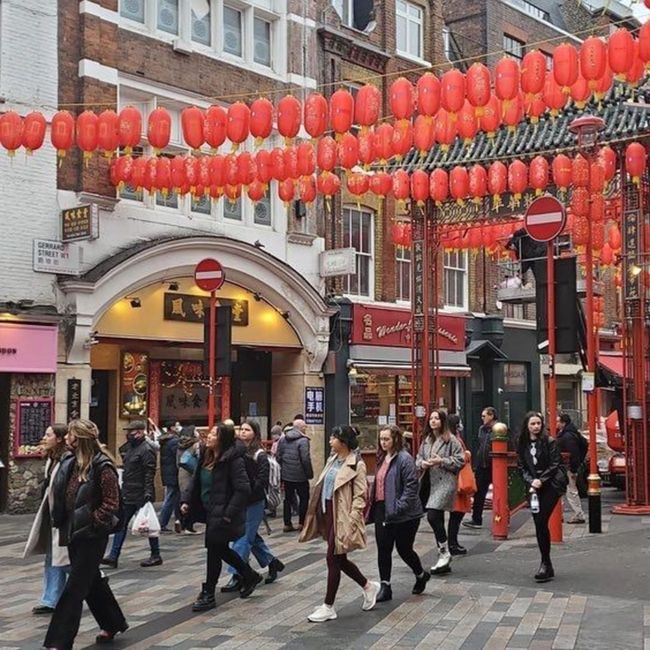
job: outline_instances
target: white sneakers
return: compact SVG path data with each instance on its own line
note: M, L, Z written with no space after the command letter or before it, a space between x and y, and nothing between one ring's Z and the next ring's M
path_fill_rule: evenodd
M337 615L333 607L329 606L323 603L322 605L315 609L313 613L308 616L308 620L311 622L323 622L336 619Z
M450 563L452 558L448 548L447 544L439 545L439 558L437 562L431 569L431 573L432 575L447 573L451 571Z
M363 599L362 610L367 611L371 610L375 607L378 594L380 590L380 584L377 582L369 581L367 587L363 589Z

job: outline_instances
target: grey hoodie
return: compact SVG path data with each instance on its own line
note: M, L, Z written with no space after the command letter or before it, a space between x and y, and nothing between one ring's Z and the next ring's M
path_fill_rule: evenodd
M311 479L314 477L310 454L310 445L309 438L296 428L292 428L281 437L278 445L276 459L280 465L281 469L281 477L283 481L301 483Z

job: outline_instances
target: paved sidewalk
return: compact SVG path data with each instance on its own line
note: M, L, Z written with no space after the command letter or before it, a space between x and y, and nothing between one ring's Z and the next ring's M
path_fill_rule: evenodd
M344 576L336 603L338 621L312 625L305 618L323 600L326 572L324 543L297 544L296 535L281 534L281 520L271 521L275 532L267 538L272 549L288 566L277 583L260 587L246 602L227 594L218 594L218 610L196 615L189 609L204 576L204 554L201 536L162 536L161 545L165 563L159 568L141 569L138 562L148 554L147 541L128 537L118 570L107 571L113 588L132 628L115 642L113 648L222 648L299 650L305 648L352 649L496 649L501 648L560 649L650 649L650 518L632 518L609 515L609 506L621 493L607 490L604 496L604 534L588 535L586 526L565 526L566 542L553 548L557 579L539 587L531 578L539 563L532 524L528 511L516 514L511 539L500 543L492 541L487 531L462 531L461 542L470 548L470 555L453 561L453 572L442 579L431 579L424 596L411 596L413 577L396 556L393 571L394 600L362 613L360 589ZM40 596L41 562L38 558L22 560L22 548L32 518L24 516L0 516L0 648L39 648L48 623L47 617L35 617L29 612ZM377 575L373 527L369 527L370 549L352 556L369 578ZM416 543L428 567L434 562L433 535L424 521ZM85 612L75 648L92 647L97 629L94 620Z

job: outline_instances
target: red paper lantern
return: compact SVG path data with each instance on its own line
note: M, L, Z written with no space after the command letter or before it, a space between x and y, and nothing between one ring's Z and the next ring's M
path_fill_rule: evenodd
M639 53L639 45L638 41L634 41L634 52L632 64L628 71L625 74L625 82L633 87L637 87L645 75L645 64L641 59Z
M317 150L317 165L320 171L331 171L335 168L337 161L337 145L335 140L329 136L325 136L318 141Z
M587 217L582 215L574 214L572 234L573 245L585 247L588 243L589 237L589 222Z
M388 196L392 190L392 179L389 173L380 171L375 173L369 177L369 188L371 192L382 199Z
M125 155L126 156L121 156L112 161L110 169L111 171L111 179L113 183L118 189L120 191L127 185L131 183L134 162L131 156Z
M242 102L236 102L228 108L226 131L227 138L233 143L233 150L236 150L239 144L243 143L249 135L250 131L250 108Z
M211 188L216 187L223 188L225 184L225 173L224 156L220 155L216 155L209 158L209 184ZM179 167L179 181L178 183L174 181L174 164L172 164L172 179L175 186L182 186L184 179L180 174L181 171Z
M456 119L456 115L463 107L465 100L465 77L463 73L456 68L452 68L444 73L440 80L440 87L441 91L440 100L441 105L449 114L452 120Z
M259 180L255 179L248 185L247 192L249 199L255 203L256 203L263 199L266 193L266 185Z
M225 185L236 186L239 181L239 167L237 161L237 157L233 152L224 157L224 167ZM199 183L198 164L198 158L190 159L190 166L186 167L188 174L188 180L191 186L195 186Z
M536 95L542 92L546 76L546 57L540 50L532 50L524 55L521 66L521 75L520 79L521 89L528 96Z
M598 158L604 170L605 183L609 183L616 174L617 158L615 151L609 146L604 146L599 150Z
M573 191L570 203L572 211L577 217L587 217L589 214L589 190L585 187L575 187Z
M391 84L389 91L389 98L390 108L395 120L407 120L412 116L414 108L414 88L410 81L404 77L400 77Z
M410 182L409 175L404 169L399 169L394 172L392 180L393 180L393 195L397 201L404 201L408 199L410 195Z
M529 173L531 186L535 191L536 196L543 194L547 188L549 176L549 162L542 156L536 156L530 163Z
M157 159L155 158L145 158L146 162L144 170L143 188L150 194L154 194L156 187Z
M137 192L141 192L144 187L146 171L147 171L147 158L141 157L133 158L133 164L129 183Z
M592 206L591 233L591 244L593 252L600 252L605 244L605 225L603 220L594 220L593 209L593 204Z
M211 105L206 111L203 124L204 128L204 140L210 147L215 152L225 141L227 133L228 117L228 113L225 108L215 105Z
M570 93L571 87L577 81L579 73L579 61L577 49L572 44L566 43L562 43L555 48L553 52L553 75L555 82L560 88L562 93L566 95Z
M620 229L616 223L613 223L610 228L609 235L609 242L611 247L613 251L617 253L621 250L622 240Z
M476 164L469 169L469 192L472 197L472 201L477 204L480 204L483 198L487 195L488 177L486 169L482 165Z
M277 125L278 131L285 139L286 144L297 135L300 129L302 109L301 105L298 99L292 95L286 95L278 102L277 109Z
M67 152L74 144L75 126L75 122L73 117L66 109L55 113L52 119L50 136L52 145L57 151L57 155L60 159L65 156ZM126 154L130 153L130 147ZM136 114L139 116L139 112Z
M491 96L491 77L489 69L482 63L475 62L470 67L465 78L466 94L467 100L475 111L477 117L480 117Z
M119 145L124 148L127 154L131 153L132 149L140 144L142 132L142 118L139 110L132 106L127 106L120 111L118 118Z
M600 256L600 260L603 265L608 266L612 265L614 258L614 254L609 243L610 242L605 241L602 247Z
M548 75L545 84L543 94L543 100L550 110L550 113L553 118L559 114L559 111L565 107L567 100L567 96L563 91L562 87L558 85L553 75Z
M283 202L286 206L294 200L295 192L295 183L292 178L288 178L278 184L278 193L279 197Z
M272 163L271 158L271 153L269 150L261 149L255 155L257 171L257 178L267 186L273 177Z
M359 155L359 160L367 169L375 160L375 150L374 143L375 139L374 135L371 131L367 131L358 135Z
M411 122L407 120L402 120L395 123L393 130L392 150L398 161L402 159L411 149L413 145L413 128Z
M508 170L504 163L500 161L495 161L488 167L488 190L493 198L493 206L497 209L501 204L500 196L505 192L507 188Z
M40 149L44 141L46 129L46 120L42 113L35 111L25 116L23 123L22 144L25 148L27 153L30 154L34 151Z
M170 191L171 185L171 160L165 156L163 156L155 159L156 171L154 189L158 190L163 196L166 199Z
M304 176L299 179L298 186L299 197L302 202L308 205L315 201L317 193L316 178L312 175L310 176Z
M605 201L604 197L601 193L591 194L591 202L590 209L592 223L593 222L605 223ZM604 230L603 232L603 238L604 236ZM601 246L597 248L601 248Z
M501 123L501 104L498 98L494 95L492 95L489 102L484 108L483 114L480 118L480 127L482 131L484 131L489 139L493 138Z
M441 108L438 113L436 119L435 137L440 146L441 150L444 152L448 151L449 147L454 143L457 133L457 124L455 120L452 120L450 116L445 109Z
M524 109L523 104L523 94L519 93L513 100L503 104L504 110L503 123L507 125L508 131L513 134L516 130L517 126L523 118Z
M518 61L511 57L505 56L497 62L495 69L495 91L496 97L506 104L514 99L518 95L520 88L520 69Z
M546 105L540 93L533 95L524 95L524 111L530 120L532 124L536 124L541 116L546 112Z
M169 113L165 108L160 107L153 110L148 117L147 138L150 144L154 149L156 155L168 146L170 140L171 130L171 117Z
M357 165L359 160L359 145L357 137L349 132L347 132L342 135L339 143L337 152L339 163L344 169L348 170Z
M404 246L405 233L404 235L405 225L403 222L398 222L391 224L391 237L392 243L396 246Z
M435 202L439 206L447 200L449 191L449 179L448 174L443 168L436 168L431 172L429 182L429 195Z
M256 179L257 171L254 156L248 152L242 152L237 157L237 181L245 188Z
M105 157L111 158L120 143L119 140L119 119L116 112L109 109L101 112L98 117L98 125L97 130L98 136L98 148L103 152Z
M528 169L522 161L518 160L514 160L508 167L508 190L512 193L515 204L519 204L520 200L528 185Z
M591 163L590 166L589 189L592 194L600 194L604 191L605 183L605 173L603 165L597 160Z
M589 86L589 82L580 74L579 74L576 81L571 87L570 92L571 97L577 108L583 109L591 96L592 92Z
M634 55L634 38L627 29L620 27L610 34L608 40L608 50L607 59L609 66L618 79L622 81L632 66Z
M227 185L224 189L224 194L231 204L235 203L239 200L241 196L241 192L242 188L238 185Z
M417 87L417 102L418 112L422 115L432 117L436 115L440 107L440 99L441 91L439 79L432 72L426 72L418 78Z
M572 160L563 154L559 154L554 159L552 163L552 171L553 181L557 188L562 192L566 192L572 181Z
M633 183L638 186L640 183L640 179L646 168L647 153L645 147L641 144L637 142L633 142L627 145L625 156L625 167L627 172L632 178Z
M323 135L327 127L329 110L327 101L322 94L314 92L307 96L304 105L303 112L304 116L303 119L306 132L313 138L318 138Z
M450 170L449 178L450 194L453 199L455 199L458 205L462 205L469 192L469 175L467 169L461 166L456 166Z
M473 227L469 229L468 238L468 247L470 250L477 251L481 248L482 244L482 234L481 227Z
M380 90L373 84L366 84L358 90L355 100L355 122L361 126L362 130L375 124L379 120L382 100Z
M432 117L420 114L415 119L413 130L413 141L421 156L425 157L433 146L435 141L435 123Z
M590 168L587 160L582 154L577 154L572 162L572 178L574 186L579 187L588 187L589 183L589 178Z
M211 178L210 171L210 158L205 156L199 158L198 168L199 170L199 184L205 187L209 187ZM238 174L241 173L240 167L244 167L243 166L238 158ZM253 177L254 175L254 169L253 171Z
M0 116L0 143L7 151L10 156L14 156L16 150L22 145L23 129L23 119L14 111L9 111Z
M327 198L329 199L339 191L340 187L340 180L337 175L333 174L332 172L326 171L319 176L317 180L317 187L319 192Z
M253 101L250 108L250 133L256 139L256 143L259 145L263 139L267 138L271 135L273 126L273 105L269 99L261 97Z
M582 44L580 50L580 70L582 75L588 83L590 89L595 90L599 79L605 74L607 55L607 48L604 42L599 38L595 36L589 36Z
M183 109L181 113L181 122L183 137L188 146L193 150L199 150L205 141L204 132L204 114L198 107L192 106Z
M78 147L83 153L83 158L86 160L91 157L93 152L96 150L98 142L98 117L93 111L85 110L77 117L76 126L76 139Z
M348 132L352 126L354 117L354 100L352 95L348 90L340 89L333 93L330 99L329 105L330 123L331 127L336 134L342 134Z
M597 81L594 93L595 98L599 101L603 101L602 100L608 92L612 86L614 77L613 78L613 73L609 65L605 65L605 72L601 78Z
M274 179L281 182L288 177L288 172L286 168L284 152L281 148L274 148L270 154L270 163L273 176Z
M309 176L314 173L316 166L316 156L314 148L311 142L303 142L297 146L297 156L298 172L300 176Z
M473 141L479 129L479 122L476 113L475 108L470 104L469 100L465 100L464 106L457 115L457 130L465 145L470 145Z
M284 153L284 162L286 173L288 178L297 179L300 177L298 166L298 155L297 148L293 145L285 148Z
M352 173L347 178L347 188L350 193L358 197L366 193L369 189L369 180L367 175L359 173Z
M393 156L393 126L388 123L381 123L374 132L374 148L381 164L385 165L389 159Z
M418 169L411 173L411 188L410 190L412 198L416 201L419 206L423 206L425 202L429 197L429 175L424 170Z
M650 65L650 21L645 21L639 30L638 37L639 57L647 69Z

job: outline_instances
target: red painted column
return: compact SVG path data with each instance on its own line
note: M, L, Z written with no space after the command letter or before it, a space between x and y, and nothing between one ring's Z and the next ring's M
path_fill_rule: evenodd
M507 427L504 423L498 422L492 426L492 482L493 488L492 511L493 520L492 525L492 534L494 539L503 540L508 538L509 519L510 515L508 500L508 432Z

